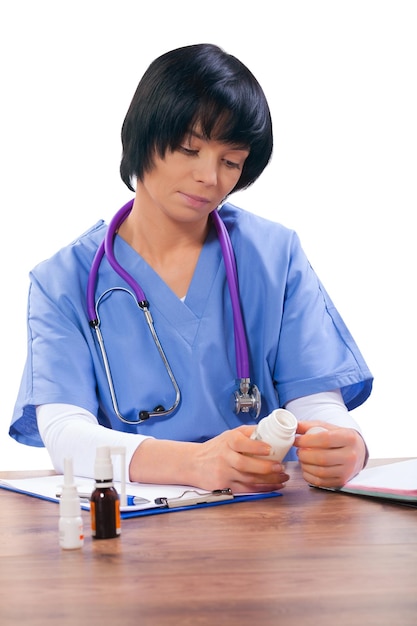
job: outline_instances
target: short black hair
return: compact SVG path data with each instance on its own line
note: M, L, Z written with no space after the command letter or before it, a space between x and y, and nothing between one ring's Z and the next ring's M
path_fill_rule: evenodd
M151 63L139 83L123 123L121 136L123 151L120 169L122 181L133 191L132 179L143 180L144 174L152 169L154 155L164 157L167 150L173 151L179 147L185 136L197 127L205 138L217 140L250 150L238 182L233 191L246 188L258 178L271 158L273 144L271 115L264 92L255 77L243 63L214 44L197 44L179 48L163 54Z

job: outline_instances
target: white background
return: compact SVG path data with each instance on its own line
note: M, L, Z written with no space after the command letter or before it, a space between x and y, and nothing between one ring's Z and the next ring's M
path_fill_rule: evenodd
M234 196L234 203L297 229L310 260L357 341L375 377L374 392L366 404L354 412L366 436L372 457L417 455L416 384L415 246L414 221L416 211L417 131L416 114L417 4L413 1L356 0L227 2L216 0L203 3L185 0L159 2L87 0L15 0L0 4L1 111L0 128L2 242L1 247L1 320L0 469L51 467L46 451L17 444L8 437L8 428L26 353L26 302L29 270L102 217L107 220L131 195L119 179L120 127L136 86L147 65L157 56L171 48L198 42L215 42L245 62L261 82L270 103L274 122L275 148L272 163L252 189Z

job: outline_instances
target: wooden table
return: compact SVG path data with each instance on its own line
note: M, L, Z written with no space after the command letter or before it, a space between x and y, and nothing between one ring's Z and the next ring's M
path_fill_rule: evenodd
M123 520L121 538L100 541L91 539L89 513L83 512L86 535L84 548L74 551L62 551L58 544L58 508L56 504L0 489L0 626L75 626L79 624L123 626L182 626L286 625L309 626L417 626L417 510L410 507L310 488L302 479L296 463L287 466L292 477L281 497L271 499ZM1 472L0 477L19 477L17 472Z

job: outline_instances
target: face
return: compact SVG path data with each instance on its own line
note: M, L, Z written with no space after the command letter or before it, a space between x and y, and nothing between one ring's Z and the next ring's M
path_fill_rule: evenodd
M198 221L207 217L231 192L239 180L249 150L214 140L204 138L197 132L190 132L176 150L167 152L163 158L155 156L153 169L146 173L140 186L144 192L141 196L153 210L158 209L173 219L181 221Z

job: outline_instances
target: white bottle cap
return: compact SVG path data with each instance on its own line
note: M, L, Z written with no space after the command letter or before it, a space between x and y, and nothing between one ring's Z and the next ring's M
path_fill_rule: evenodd
M107 446L97 447L94 469L94 476L96 480L109 481L109 482L113 481L113 466L111 458L111 448Z
M271 445L271 451L269 457L259 457L262 458L267 458L281 462L293 444L294 442L297 425L297 421L294 415L286 409L277 409L262 419L261 419L250 438L264 441Z
M297 420L293 414L289 411L285 409L279 408L281 409L275 409L269 416L271 420L273 419L279 426L283 433L294 434L297 427Z

